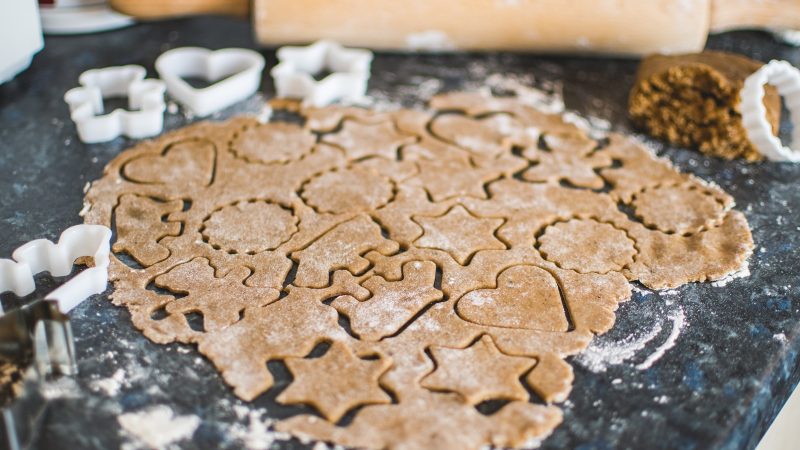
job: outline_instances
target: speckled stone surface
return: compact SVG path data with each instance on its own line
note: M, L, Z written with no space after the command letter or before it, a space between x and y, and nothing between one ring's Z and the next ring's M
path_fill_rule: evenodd
M570 359L577 371L573 390L564 407L566 420L541 447L546 449L667 448L753 448L799 379L798 354L800 347L800 220L800 166L727 162L647 141L684 170L717 183L734 196L750 222L757 247L750 264L751 275L720 286L696 284L663 294L640 291L619 309L615 328L596 342L585 356ZM161 51L178 46L197 45L215 48L253 45L250 26L234 20L205 18L149 24L96 35L50 38L30 69L0 90L0 255L8 256L15 247L37 237L56 238L61 230L80 221L84 184L100 177L104 164L133 142L123 139L96 146L79 143L62 97L86 68L135 63L146 66L152 76L154 59ZM249 417L285 417L303 408L276 405L274 399L290 380L281 364L269 364L278 379L275 388L248 405L235 398L209 362L184 345L155 346L133 328L126 310L115 307L102 295L90 299L72 313L81 375L49 387L50 408L35 448L139 448L141 442L119 428L117 415L166 404L178 415L196 415L203 420L192 436L173 445L189 449L239 448L263 442L266 436ZM561 81L568 110L610 122L614 130L630 132L625 113L627 94L634 78L637 62L502 54L486 55L412 56L379 54L375 58L371 92L377 98L416 106L431 92L477 86L488 75L535 76L539 83ZM737 51L762 60L781 58L800 66L800 51L760 33L738 33L712 38L709 47ZM258 112L264 100L255 97L212 118L216 121L240 112ZM166 127L173 130L193 120L180 113L167 115ZM277 448L308 448L296 440L276 441ZM271 82L265 77L263 96L271 96ZM274 63L273 51L264 51L269 66ZM53 284L44 279L42 291ZM3 295L5 307L13 301Z

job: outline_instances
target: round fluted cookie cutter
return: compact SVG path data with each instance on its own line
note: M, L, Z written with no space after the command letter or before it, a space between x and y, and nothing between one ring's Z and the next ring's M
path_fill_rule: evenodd
M742 121L748 137L756 150L770 160L777 161L800 162L800 149L793 149L782 144L779 138L772 133L772 128L766 117L766 108L763 103L766 83L775 86L779 94L784 98L786 106L792 116L793 130L791 145L800 145L800 71L787 62L774 60L759 69L746 79L740 94L741 99L739 105L742 116Z
M188 108L197 116L206 116L247 98L256 92L259 87L265 63L263 56L256 51L239 48L228 48L214 51L198 47L183 47L166 51L156 59L155 67L160 77L166 84L167 92L176 100ZM186 77L198 77L214 83L199 89L193 87L184 79Z

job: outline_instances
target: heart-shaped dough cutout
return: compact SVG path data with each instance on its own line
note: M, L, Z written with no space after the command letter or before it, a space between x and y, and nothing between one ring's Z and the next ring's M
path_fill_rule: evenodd
M457 303L457 313L465 320L478 324L488 326L559 332L568 330L569 325L565 312L557 282L551 274L545 270L534 266L514 266L502 272L498 277L497 288L471 291L463 296Z
M124 176L131 181L146 184L168 184L187 187L206 186L210 185L213 180L216 151L214 144L209 140L192 138L175 142L166 147L161 155L147 155L132 160L125 165L122 171Z
M166 84L167 92L178 101L186 106L199 116L205 116L245 99L254 93L259 87L265 62L263 57L257 52L248 49L232 48L213 51L208 49L195 47L184 47L169 50L157 58L155 66L160 77ZM198 89L194 88L184 78L201 78L214 84Z

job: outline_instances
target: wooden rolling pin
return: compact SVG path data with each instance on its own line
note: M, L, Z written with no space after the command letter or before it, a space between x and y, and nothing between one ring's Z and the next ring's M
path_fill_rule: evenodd
M270 46L309 42L324 38L335 40L345 45L401 51L500 50L593 53L637 56L652 53L686 53L701 51L710 32L744 28L800 29L800 0L251 0L110 0L111 5L122 12L142 18L154 18L207 13L252 14L256 36L260 43Z

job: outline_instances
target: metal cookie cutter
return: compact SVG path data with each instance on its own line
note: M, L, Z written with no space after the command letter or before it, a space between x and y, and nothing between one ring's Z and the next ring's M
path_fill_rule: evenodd
M281 47L276 54L280 63L271 70L278 97L299 98L313 106L321 107L338 100L357 101L365 96L370 73L370 68L373 56L372 52L362 49L347 49L335 42L322 40L307 47ZM318 81L312 76L324 71L331 71L329 75Z
M80 87L71 89L65 94L64 99L70 108L72 120L76 123L79 137L84 143L95 143L109 141L121 135L137 139L149 137L159 134L163 128L163 116L165 108L164 96L165 86L162 81L154 79L145 79L146 71L143 67L136 65L117 66L86 71L79 78ZM104 115L103 98L127 95L130 110L117 109Z
M780 95L784 97L786 106L790 113L793 123L792 145L796 146L800 145L800 71L787 62L774 60L759 69L745 80L740 96L740 108L743 124L749 139L757 150L767 158L774 161L800 162L800 147L793 149L788 146L783 146L779 138L772 133L771 126L766 118L766 109L763 103L763 98L765 93L764 84L774 85Z
M74 261L81 257L92 257L95 263L46 296L0 316L0 366L19 368L21 375L21 394L14 399L5 392L2 401L0 432L0 449L22 449L31 444L46 407L46 403L39 390L40 382L59 376L69 376L78 373L71 327L66 313L87 297L104 291L107 284L111 230L101 225L76 225L64 231L56 244L44 239L36 240L22 246L13 252L12 259L0 259L0 293L10 291L21 297L35 291L34 275L47 270L52 276L66 276L71 272Z
M263 56L256 51L238 48L230 48L213 51L205 48L191 47L171 49L156 58L155 67L160 77L166 84L167 92L179 102L186 106L195 114L202 117L225 108L248 97L256 92L260 84L261 76L265 63ZM201 78L214 83L202 89L193 88L184 78L186 77Z

